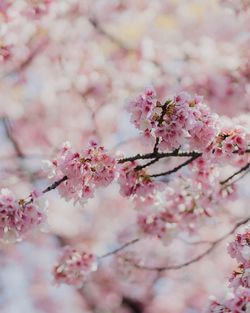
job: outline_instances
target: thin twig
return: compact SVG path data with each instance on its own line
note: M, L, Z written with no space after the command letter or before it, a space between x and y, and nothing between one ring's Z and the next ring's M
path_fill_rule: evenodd
M250 163L249 161L246 165L234 173L226 179L220 182L221 185L223 185L227 183L236 176L245 171L249 169L250 165Z
M130 246L134 244L139 241L139 238L137 238L135 239L130 241L124 244L118 248L101 256L98 258L102 259L113 255L121 251L129 246Z
M179 150L175 150L171 152L162 153L158 152L153 152L145 154L138 154L134 156L130 157L123 158L119 160L118 159L118 163L122 163L134 161L139 160L153 159L157 158L160 159L170 157L192 157L196 156L197 157L202 155L202 153L194 151L188 152L179 152Z
M49 186L41 192L43 193L44 194L50 191L55 189L62 183L68 179L67 175L66 177L65 175L64 177L57 181L56 181Z
M157 158L155 159L154 159L142 165L138 165L135 169L135 171L138 171L147 167L155 163L160 159Z
M198 155L196 155L192 157L186 161L177 166L171 170L164 172L156 174L148 175L151 177L156 177L169 175L176 172L182 168L183 167L191 163L200 156Z
M151 267L138 264L129 259L125 259L137 268L142 270L153 271L159 271L159 272L163 271L172 270L176 270L181 269L199 261L202 259L215 249L218 245L220 243L225 239L234 233L240 226L244 225L250 221L250 217L248 217L243 220L239 221L230 231L215 241L210 243L210 247L207 249L202 253L190 260L183 263L174 265L158 267Z
M51 191L52 190L56 189L59 185L66 181L68 178L69 177L65 176L63 177L59 180L54 182L43 190L42 193L43 194L44 194ZM27 201L26 200L24 205L26 206L34 202L34 200L31 194L28 198L29 198L31 199Z

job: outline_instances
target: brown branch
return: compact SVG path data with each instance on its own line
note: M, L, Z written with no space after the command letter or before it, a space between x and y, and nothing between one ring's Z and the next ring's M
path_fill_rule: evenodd
M54 182L43 190L42 193L43 194L47 193L55 189L61 184L67 180L68 178L69 177L65 176L63 177L59 180ZM24 205L26 206L34 202L34 200L31 194L28 198L29 198L31 199L27 201L26 200Z
M131 263L137 268L142 270L153 271L159 271L159 272L163 271L172 270L176 270L181 269L190 265L196 263L202 259L214 250L218 245L220 243L235 232L240 226L244 225L250 221L250 216L243 220L239 221L230 231L215 241L210 243L210 247L207 249L202 253L195 257L190 260L183 263L174 265L158 267L151 267L138 264L133 262L133 260L128 259L124 259L127 261Z
M164 172L156 174L148 175L151 177L156 177L169 175L176 172L182 168L183 167L191 163L200 156L198 155L196 155L192 157L186 161L177 166L171 170Z
M164 120L164 117L168 106L171 102L171 100L167 100L161 108L162 109L160 117L158 123L158 127L161 126ZM158 146L160 141L159 137L157 137L155 143L153 150L153 152L157 153L158 151ZM161 107L161 103L159 103L160 105Z
M192 157L196 156L197 157L202 155L203 154L195 151L187 152L179 152L179 150L175 150L171 152L161 153L157 152L153 152L145 154L138 154L134 156L130 157L123 158L118 160L118 163L133 162L131 161L142 160L153 159L157 158L158 160L163 158L172 157Z
M138 165L135 169L135 171L138 171L151 165L155 163L160 159L156 158L142 165Z
M50 191L55 189L62 183L68 179L67 175L66 177L65 175L64 177L57 181L56 181L49 186L41 192L43 193L44 194Z
M143 313L144 311L144 307L143 303L137 300L124 296L122 299L122 304L121 302L122 307L128 308L130 313Z
M245 166L240 169L224 180L219 183L222 185L226 184L236 176L243 172L248 170L250 166L250 162L248 162Z

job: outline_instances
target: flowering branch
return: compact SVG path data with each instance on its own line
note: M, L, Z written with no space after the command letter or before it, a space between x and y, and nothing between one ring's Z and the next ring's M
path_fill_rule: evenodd
M163 158L172 157L192 157L196 156L197 157L202 155L203 154L195 151L187 152L178 152L180 151L176 149L175 151L163 153L159 152L153 152L145 154L138 154L134 156L130 157L123 158L119 160L118 159L118 163L122 163L135 161L138 160L155 159L159 160Z
M171 170L164 172L156 174L150 175L148 176L152 177L156 177L169 175L176 172L183 167L191 163L200 156L198 155L196 155L192 157L186 161L177 166Z
M210 247L207 249L202 253L190 260L180 264L167 266L157 267L152 267L146 266L133 262L133 260L129 259L124 259L127 261L137 268L142 270L153 271L157 271L162 272L160 271L176 270L181 269L199 261L202 259L214 250L218 245L220 243L235 232L239 227L246 224L250 221L250 217L248 217L240 221L227 233L215 241L214 242L210 242Z
M43 190L41 193L44 194L49 192L55 189L69 178L66 176L65 176L60 179L54 182ZM32 194L29 196L30 200L25 202L25 206L26 206L34 202L34 198Z
M223 185L227 183L231 180L236 176L243 172L248 170L250 166L250 162L248 162L245 166L240 169L224 180L219 183L222 185Z

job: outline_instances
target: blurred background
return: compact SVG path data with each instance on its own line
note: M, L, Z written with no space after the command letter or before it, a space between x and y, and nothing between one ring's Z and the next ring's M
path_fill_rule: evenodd
M53 158L63 142L70 141L75 149L83 149L91 139L95 139L115 154L132 155L145 149L124 108L129 99L141 92L145 87L154 86L160 100L181 90L203 95L206 103L226 121L234 121L249 126L250 94L250 65L249 61L250 41L250 7L249 1L183 0L0 0L0 187L12 189L20 198L26 196L35 188L41 189L48 185L48 181L42 170L42 161ZM54 286L51 271L62 245L87 246L99 255L111 250L132 236L135 214L130 202L119 195L119 187L115 184L99 192L83 207L64 202L54 190L43 199L48 211L48 222L41 232L34 232L22 242L15 244L1 244L0 257L0 313L7 313L114 313L162 313L201 313L211 294L222 296L227 292L226 280L234 265L226 251L226 242L222 242L220 246L204 260L188 268L160 274L140 272L128 265L121 264L117 258L105 261L80 291L68 286ZM135 245L128 253L135 253L140 257L176 262L188 259L202 247L191 247L180 240L167 247L153 239ZM222 207L216 221L209 222L200 233L212 241L230 229L231 223L248 212L247 176L240 184L241 199L228 206Z

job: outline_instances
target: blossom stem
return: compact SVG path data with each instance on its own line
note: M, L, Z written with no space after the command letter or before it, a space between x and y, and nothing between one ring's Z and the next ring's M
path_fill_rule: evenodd
M68 179L67 175L66 177L65 175L64 177L57 181L56 181L49 186L41 192L43 193L44 194L50 191L55 189L62 183Z

